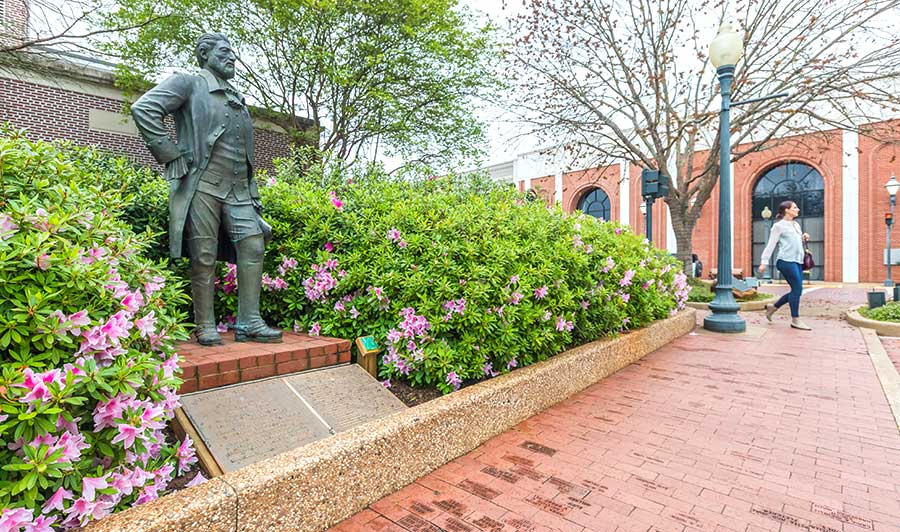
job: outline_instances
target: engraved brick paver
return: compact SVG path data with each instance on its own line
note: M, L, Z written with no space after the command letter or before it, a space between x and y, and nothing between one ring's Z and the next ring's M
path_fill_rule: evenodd
M699 330L681 338L579 394L531 418L375 504L334 528L339 532L383 529L389 524L406 531L440 530L458 532L514 532L555 530L569 532L632 531L900 531L900 436L858 330L841 321L810 319L813 333L790 330L785 318L768 327L759 313L746 313L751 333L745 336L712 335ZM860 294L824 293L830 299L856 299ZM899 344L887 341L889 352Z

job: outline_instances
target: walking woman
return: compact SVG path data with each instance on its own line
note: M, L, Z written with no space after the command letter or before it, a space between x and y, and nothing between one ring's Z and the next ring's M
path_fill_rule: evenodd
M809 326L802 322L799 317L799 307L802 290L802 267L804 256L804 242L809 239L809 234L803 233L799 223L794 220L799 214L799 208L794 201L785 201L779 204L776 216L777 221L772 227L768 242L762 254L759 272L764 273L777 244L779 248L776 267L791 288L790 292L785 294L773 305L766 305L766 317L771 323L773 314L787 302L789 305L792 319L791 327L802 330L812 330Z

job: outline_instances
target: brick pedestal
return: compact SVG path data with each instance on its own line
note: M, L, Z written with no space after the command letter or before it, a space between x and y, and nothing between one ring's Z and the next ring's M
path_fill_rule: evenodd
M316 337L288 332L284 333L283 343L271 344L249 342L241 343L234 342L232 331L222 335L225 345L208 347L201 346L192 340L178 345L184 382L179 391L183 394L227 385L349 362L351 357L349 340L320 336Z

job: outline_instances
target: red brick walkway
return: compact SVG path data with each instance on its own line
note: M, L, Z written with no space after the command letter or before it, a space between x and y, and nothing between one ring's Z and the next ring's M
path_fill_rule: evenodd
M793 331L784 320L766 328L758 313L748 315L751 335L741 338L693 332L562 403L526 421L339 524L336 531L432 532L629 531L900 531L900 436L858 330L841 321L808 319L815 332Z

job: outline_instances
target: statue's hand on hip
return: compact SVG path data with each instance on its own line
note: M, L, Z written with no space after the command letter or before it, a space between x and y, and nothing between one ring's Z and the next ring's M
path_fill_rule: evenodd
M188 174L188 165L185 156L182 155L166 164L164 176L167 181L172 181L179 180Z

